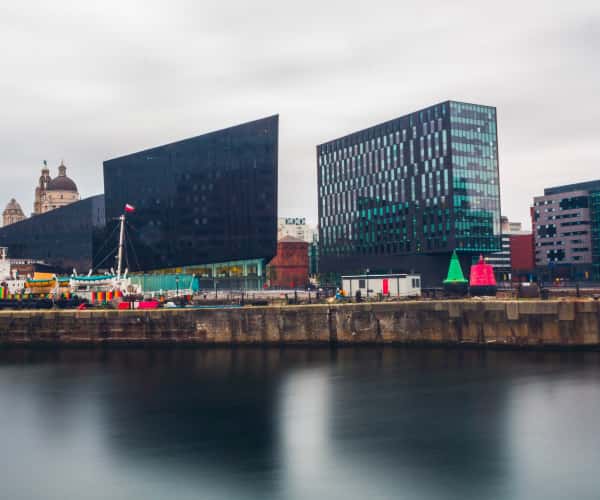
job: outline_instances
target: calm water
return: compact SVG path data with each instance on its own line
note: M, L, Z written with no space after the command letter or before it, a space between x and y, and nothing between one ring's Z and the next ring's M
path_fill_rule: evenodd
M0 499L205 499L524 499L600 499L600 353L529 353L395 349L291 349L0 351Z

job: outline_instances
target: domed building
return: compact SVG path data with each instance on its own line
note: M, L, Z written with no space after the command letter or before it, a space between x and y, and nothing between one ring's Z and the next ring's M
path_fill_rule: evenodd
M11 224L24 220L26 217L19 203L13 198L9 202L4 210L2 215L3 221L3 228Z
M62 161L58 168L58 176L52 179L45 161L42 170L38 185L35 190L34 210L33 214L41 214L80 200L80 198L77 187L74 181L66 175L66 167Z

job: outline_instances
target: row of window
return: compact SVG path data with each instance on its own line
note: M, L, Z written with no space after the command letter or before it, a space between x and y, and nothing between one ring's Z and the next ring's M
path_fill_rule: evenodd
M433 166L438 162L442 165L448 152L446 143L434 138L434 142L425 149L425 142L420 149L420 157L415 159L415 147L411 140L408 148L404 148L402 143L399 148L394 147L381 150L378 155L370 153L349 158L326 165L320 165L320 184L324 185L349 179L359 175L373 174L388 169L402 167L418 171L419 163L426 162L428 167L430 161Z
M374 185L403 178L406 179L417 176L421 173L428 173L438 171L445 171L444 166L443 157L438 160L424 161L421 168L416 164L410 167L407 166L384 170L354 169L348 173L349 175L331 182L326 179L319 187L319 195L336 194L367 186Z
M397 131L393 134L386 135L371 139L371 141L361 142L352 146L343 148L339 150L334 149L329 152L322 152L318 157L318 166L329 166L353 158L368 156L390 156L393 151L401 150L415 147L415 141L419 138L419 144L424 145L426 142L430 148L435 144L439 149L448 143L448 134L446 129L442 128L441 120L437 129L432 129L430 133L426 133L421 136L416 136L416 128L415 133L408 137L406 131Z
M554 246L564 246L567 244L573 245L576 244L580 244L584 243L584 240L579 239L577 240L565 241L561 240L545 241L535 243L535 247ZM575 251L580 251L582 247L573 247L572 250ZM589 250L588 248L585 248L585 252Z
M431 238L421 242L402 241L386 242L379 242L375 244L363 245L341 245L324 249L323 255L341 257L349 255L355 256L358 255L364 256L371 255L385 255L402 254L415 252L418 253L426 251L448 251L448 241L440 238Z
M569 213L558 215L552 215L544 218L547 220L554 220L567 219L572 218L581 217L581 213L580 212L577 212L573 213Z
M449 183L448 170L423 174L418 178L412 177L407 180L403 179L368 185L361 179L356 180L358 185L355 189L332 194L321 195L320 200L322 218L345 212L356 212L360 201L365 199L377 202L380 201L393 204L411 202L415 202L418 197L422 200L435 198L437 205L437 200L449 195ZM474 190L474 194L479 194L480 190Z
M452 101L450 103L450 113L452 118L458 118L466 120L485 119L495 122L495 109L491 107Z
M363 151L369 148L373 149L394 141L399 142L401 135L403 140L407 140L409 135L416 139L418 129L431 133L435 131L437 124L437 130L442 130L444 118L447 114L447 103L445 103L375 126L319 146L318 151L320 156L336 152L338 154L347 154L355 148L360 148L362 143Z

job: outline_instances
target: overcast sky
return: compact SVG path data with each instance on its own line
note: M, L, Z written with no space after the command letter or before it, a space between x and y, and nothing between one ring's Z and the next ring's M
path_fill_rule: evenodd
M202 1L106 0L102 1L0 1L0 126L1 206L15 196L27 214L32 211L34 189L43 159L47 159L53 176L62 158L84 197L103 191L102 160L273 114L280 113L279 216L305 216L315 223L317 219L315 145L450 98L497 106L503 214L527 222L530 199L548 186L600 177L600 0L558 2L525 0L496 2L451 0L363 2L339 1Z

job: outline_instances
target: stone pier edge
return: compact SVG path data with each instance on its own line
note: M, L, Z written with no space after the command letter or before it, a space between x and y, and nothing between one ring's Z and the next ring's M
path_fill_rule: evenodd
M251 307L224 309L165 309L150 311L91 310L87 311L0 311L0 346L33 345L61 346L76 345L150 345L154 344L191 345L302 345L333 344L342 345L365 344L410 344L527 348L600 348L600 302L592 299L543 301L537 300L515 301L493 300L418 301L380 303Z

